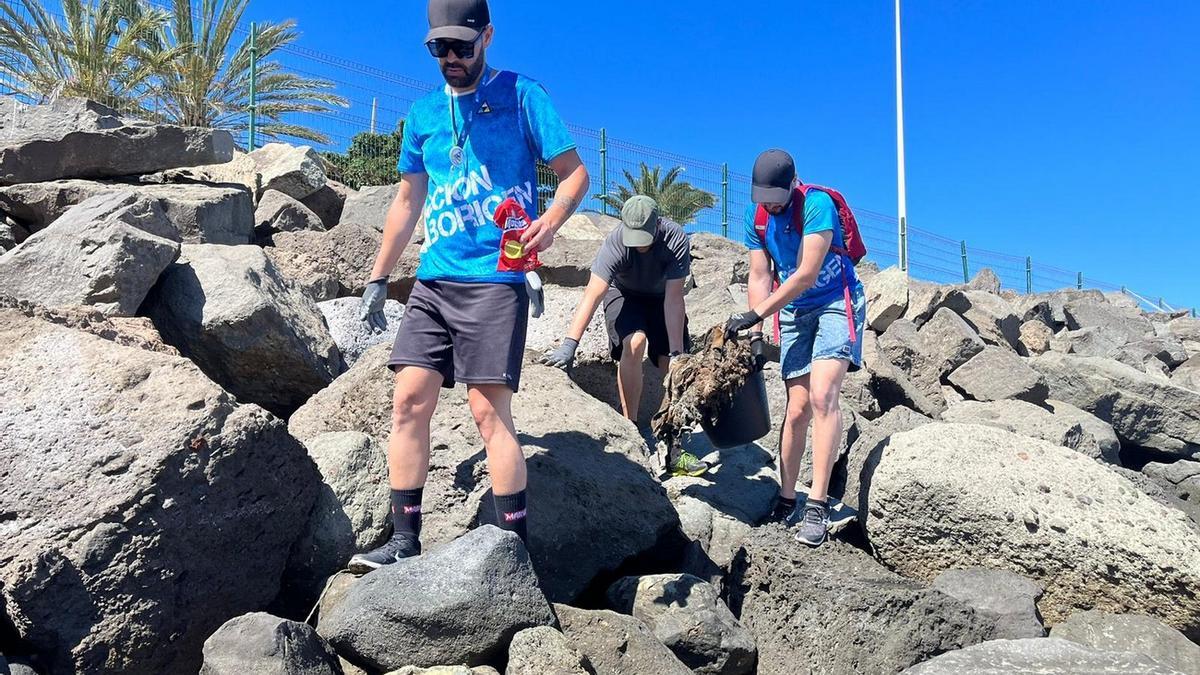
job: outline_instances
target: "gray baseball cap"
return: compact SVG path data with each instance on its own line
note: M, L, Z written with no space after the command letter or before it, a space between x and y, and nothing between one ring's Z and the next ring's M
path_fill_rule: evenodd
M642 195L636 195L627 200L623 206L621 213L622 227L622 243L627 247L641 247L653 245L659 221L658 207L656 202L652 198Z
M425 39L425 43L441 38L473 42L490 22L490 14L487 0L428 0L428 17L430 29Z
M786 151L779 149L772 149L761 153L754 163L752 175L752 202L759 204L765 203L778 204L787 203L790 198L796 174L794 161Z

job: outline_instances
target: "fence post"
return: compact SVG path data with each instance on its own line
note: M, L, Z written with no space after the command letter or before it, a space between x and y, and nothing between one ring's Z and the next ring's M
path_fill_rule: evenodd
M901 271L908 272L908 256L907 225L906 218L902 216L899 220L899 251L898 260Z
M370 121L370 132L372 135L376 134L377 112L377 97L373 97L372 100L371 116Z
M256 23L250 23L250 54L249 113L248 150L253 151L256 145L257 85L257 32Z
M1163 298L1160 296L1158 299L1158 310L1161 311L1166 311L1166 310Z
M607 174L607 140L606 129L602 127L600 130L600 143L599 152L600 158L601 190L600 194L601 204L601 211L603 215L607 215L607 191L608 187Z
M1079 271L1077 278L1077 289L1082 290L1084 286L1084 282L1083 273Z
M1032 265L1032 261L1031 257L1027 257L1026 262L1026 294L1033 294Z
M1197 318L1197 311L1195 307L1194 306L1191 310L1191 314L1192 318Z
M961 254L963 273L963 280L965 284L970 282L969 274L967 247L964 239L961 242Z
M728 238L728 222L729 178L728 163L722 163L722 236Z

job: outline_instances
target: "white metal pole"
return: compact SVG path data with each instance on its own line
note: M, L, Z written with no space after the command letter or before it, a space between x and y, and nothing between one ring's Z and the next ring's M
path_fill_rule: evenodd
M908 271L908 252L907 229L905 165L902 74L900 0L895 0L895 48L896 82L897 153L899 230L898 235L898 256L900 270Z
M373 97L372 102L371 114L370 123L370 133L375 135L376 131L377 107L377 98Z

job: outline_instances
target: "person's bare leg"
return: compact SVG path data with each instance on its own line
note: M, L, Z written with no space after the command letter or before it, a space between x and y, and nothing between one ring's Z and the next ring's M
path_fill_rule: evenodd
M811 403L813 419L813 480L809 498L820 501L826 499L832 470L841 441L843 420L840 404L840 395L843 381L848 369L848 362L843 360L818 360L813 362L810 387Z
M794 500L796 495L796 487L805 450L807 431L813 415L810 404L809 385L809 374L787 380L788 402L781 434L780 472L780 498Z
M409 490L423 487L427 478L430 450L430 423L436 407L443 378L441 374L433 370L412 366L404 366L396 375L388 450L389 486L394 490Z
M642 363L644 359L647 346L647 336L641 332L635 332L624 339L621 357L618 363L617 373L619 396L623 414L627 419L636 422L639 410L643 388L643 378Z
M497 525L502 529L515 532L523 541L527 541L526 510L526 498L527 472L525 459L517 438L511 412L512 390L502 384L483 384L468 386L468 398L471 411L485 444L492 483Z

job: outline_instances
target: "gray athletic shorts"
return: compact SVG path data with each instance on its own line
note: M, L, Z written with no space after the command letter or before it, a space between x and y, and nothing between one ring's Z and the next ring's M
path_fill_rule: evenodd
M514 391L518 390L527 332L529 299L525 286L494 283L465 283L445 281L417 281L410 295L388 364L394 371L403 366L415 366L436 371L444 377L443 387L453 388L458 381L467 384L504 384Z

